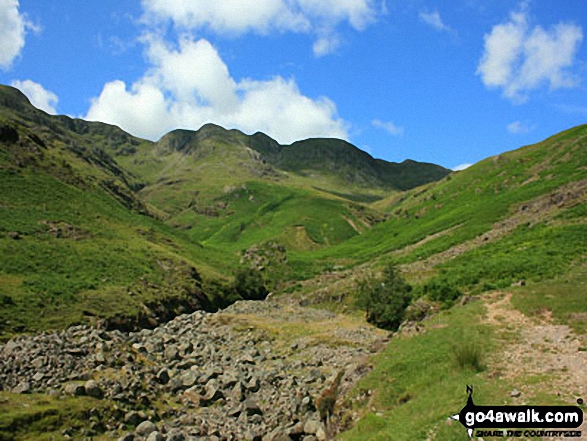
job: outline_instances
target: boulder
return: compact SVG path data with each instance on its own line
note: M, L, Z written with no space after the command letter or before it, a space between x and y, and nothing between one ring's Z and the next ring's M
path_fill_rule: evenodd
M88 380L84 385L84 390L86 395L97 399L102 399L104 395L104 393L97 383L93 380Z
M148 421L144 421L137 426L135 432L136 435L144 437L148 437L153 432L157 431L157 429L156 425L152 422L147 420Z
M78 383L68 383L70 384L66 384L64 388L64 392L68 395L75 396L81 396L85 394L85 387L82 385Z
M245 400L244 403L245 410L248 416L258 415L262 415L264 413L263 412L259 406L259 405L255 399L250 397Z
M155 432L151 432L147 439L147 441L166 441L165 437L160 433L157 431L153 431Z
M21 381L17 386L12 389L12 392L16 394L26 394L31 392L31 386L29 382L25 381Z

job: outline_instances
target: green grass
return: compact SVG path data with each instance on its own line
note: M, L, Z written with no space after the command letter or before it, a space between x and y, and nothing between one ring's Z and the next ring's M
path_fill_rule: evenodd
M587 126L581 126L557 135L538 144L487 159L466 170L449 176L440 182L406 192L401 197L393 196L387 209L391 218L369 230L338 245L317 251L296 253L291 259L299 268L300 274L306 274L312 266L320 268L329 265L351 265L367 262L395 252L435 234L446 232L397 258L398 263L408 263L421 260L477 237L491 229L492 225L516 213L528 201L544 196L564 185L570 184L569 191L581 194L582 189L573 190L573 182L587 180L587 156L581 153L585 147ZM585 204L581 203L567 211L563 208L553 208L553 216L563 224L576 222L584 214ZM558 235L554 240L568 241L558 236L573 234L557 230L553 227L553 231ZM535 239L545 242L552 241L546 234ZM527 235L520 227L514 235ZM377 203L377 207L385 209L385 204ZM512 239L507 246L512 245L518 239ZM577 246L577 253L584 252ZM585 233L578 227L581 236Z
M470 290L481 291L508 288L513 284L520 281L536 282L551 279L567 271L571 264L583 260L587 252L587 225L583 224L551 227L542 224L531 227L522 226L511 234L495 242L474 249L439 266L441 274L438 278Z
M478 303L445 312L427 323L425 333L411 337L395 337L384 351L373 359L374 370L358 383L353 396L362 397L365 391L373 390L372 399L356 400L354 406L365 413L356 426L338 437L345 440L402 440L425 439L433 432L437 439L452 441L462 440L466 435L465 429L458 423L447 425L447 419L460 411L466 402L466 385L474 385L476 404L501 404L508 395L508 386L505 382L489 379L486 373L471 368L467 364L460 366L453 351L453 347L475 347L473 358L490 358L494 349L492 328L478 323L484 308Z
M46 441L63 438L62 431L73 427L75 429L73 435L82 436L79 429L83 427L88 427L88 421L99 421L98 415L103 415L113 412L108 402L86 397L52 397L44 394L18 395L0 391L0 441L22 441L31 440Z
M4 300L0 313L0 336L7 337L16 329L31 331L62 328L85 320L87 316L106 317L119 313L133 315L140 311L142 302L154 300L155 292L151 290L138 291L136 287L141 279L160 286L170 286L170 290L161 289L161 296L183 296L191 281L183 275L181 268L196 266L202 275L211 276L231 261L213 250L204 249L185 234L153 219L128 210L99 188L80 189L42 173L14 172L0 168L0 294ZM51 233L51 225L75 227L77 237L57 237ZM16 241L8 236L7 232L17 232L22 239ZM135 296L130 299L128 291L134 291ZM236 255L231 264L237 265Z
M514 289L512 300L513 305L524 314L531 317L543 315L547 311L551 312L555 323L569 325L577 334L587 334L587 266L584 264L578 265L567 275L562 275L554 279Z

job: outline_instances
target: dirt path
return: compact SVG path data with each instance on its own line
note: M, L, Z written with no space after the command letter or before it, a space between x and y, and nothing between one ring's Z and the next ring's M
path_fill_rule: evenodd
M503 331L501 335L504 345L503 356L499 362L494 362L490 369L515 384L518 379L520 396L513 399L519 404L531 403L533 397L541 393L545 393L559 396L565 402L574 405L579 397L587 401L587 350L587 338L575 334L568 326L553 324L549 314L545 314L538 319L531 319L514 308L511 303L511 293L496 292L486 300L487 314L486 323L500 327ZM582 438L556 438L556 440L587 440L587 419L580 428L583 434Z

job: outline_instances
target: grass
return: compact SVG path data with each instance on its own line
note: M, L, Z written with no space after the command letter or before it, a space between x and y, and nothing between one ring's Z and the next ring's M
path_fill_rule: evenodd
M555 323L569 325L576 334L587 334L587 267L584 263L574 267L568 274L557 277L553 280L549 280L534 284L530 284L524 287L515 288L512 303L521 312L528 316L533 317L544 315L547 311L551 313Z
M129 211L99 188L81 189L40 173L14 173L0 167L0 295L4 299L0 313L0 335L5 338L15 330L38 331L48 329L59 329L85 320L89 317L105 317L119 313L132 315L141 309L141 302L153 300L153 292L133 290L139 295L132 298L128 294L142 280L161 285L175 286L175 295L182 295L190 281L183 276L181 268L196 266L201 274L208 276L216 274L216 268L222 268L228 260L211 250L205 250L183 232L175 230L152 218ZM57 236L50 225L69 226L79 233L79 237ZM8 236L7 232L17 232L22 239L14 240ZM238 263L236 255L232 264Z
M425 332L412 337L395 337L384 351L373 359L374 370L360 381L348 403L363 415L355 427L338 437L345 440L402 440L425 439L435 432L435 439L460 441L466 434L459 424L447 425L446 421L463 407L466 401L465 385L474 384L476 404L502 403L507 394L508 384L488 378L487 374L467 367L459 369L452 347L468 348L475 347L473 353L467 349L465 358L470 361L489 355L496 349L493 344L491 328L479 323L483 308L478 303L444 312L427 323ZM361 399L368 390L372 391L370 399Z
M31 440L46 441L63 438L63 430L74 428L72 435L77 435L81 440L82 435L79 429L83 427L88 427L88 420L97 422L101 418L113 411L108 402L85 397L54 397L42 394L20 395L4 392L0 392L0 441L20 441ZM106 439L99 436L93 439Z
M450 175L440 182L393 196L388 207L381 203L376 204L381 209L387 209L391 218L361 235L350 239L340 245L311 253L300 253L295 259L303 261L307 259L334 264L343 259L351 259L356 263L366 262L414 244L432 235L439 235L400 258L399 263L408 263L421 260L472 239L491 229L492 225L516 212L525 202L549 193L564 185L587 178L587 158L580 154L584 146L587 126L581 126L557 135L540 143L484 160L465 171ZM579 217L584 209L570 207L575 218ZM452 229L449 234L438 234Z
M480 347L474 342L465 340L453 345L452 350L457 366L461 369L470 369L476 372L480 372L484 370L485 366L483 362L483 353Z

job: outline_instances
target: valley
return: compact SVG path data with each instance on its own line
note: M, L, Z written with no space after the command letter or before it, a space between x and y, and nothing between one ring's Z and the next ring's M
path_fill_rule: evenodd
M144 439L351 440L461 440L467 435L462 425L446 420L465 404L465 385L474 384L479 404L574 404L587 398L584 386L587 346L587 125L575 127L532 145L494 156L458 172L410 159L398 164L376 159L344 140L311 139L284 146L262 133L247 134L208 123L197 131L175 130L155 142L137 138L114 126L47 114L33 107L17 89L0 85L0 409L0 439ZM409 286L409 307L400 309L400 329L379 329L368 322L359 295L391 265Z

